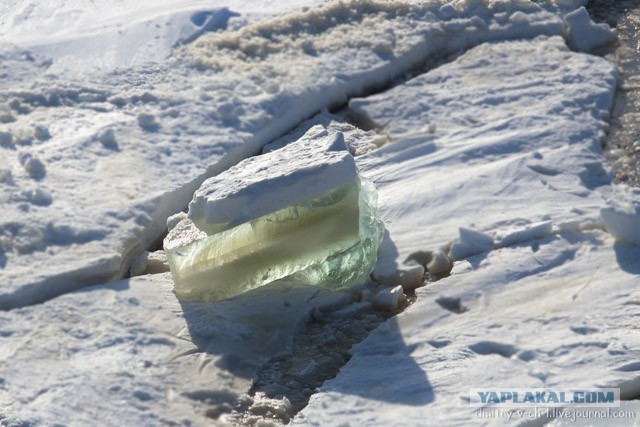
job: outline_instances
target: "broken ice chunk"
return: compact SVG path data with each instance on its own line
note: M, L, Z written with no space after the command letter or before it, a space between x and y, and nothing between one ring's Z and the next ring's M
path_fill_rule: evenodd
M383 230L377 217L376 194L373 185L358 176L353 159L346 150L342 135L319 132L276 151L246 160L216 177L207 180L195 194L188 213L169 233L164 243L178 298L209 301L224 299L278 280L318 286L333 289L364 281L374 265Z

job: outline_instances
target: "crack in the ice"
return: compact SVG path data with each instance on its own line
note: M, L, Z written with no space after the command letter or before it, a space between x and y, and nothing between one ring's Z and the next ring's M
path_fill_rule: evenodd
M351 359L351 349L363 340L381 324L407 307L408 303L400 307L394 312L379 309L366 302L355 302L349 307L353 309L346 314L338 312L321 313L315 307L308 322L295 335L293 348L290 353L270 360L263 365L255 378L249 394L250 398L242 404L238 404L233 412L227 415L225 420L235 425L254 424L260 420L286 424L301 410L308 404L309 399L324 382L335 377L339 370ZM306 302L310 303L312 297Z
M617 29L618 35L618 45L603 53L606 58L617 64L620 76L612 110L609 119L610 127L603 145L608 160L612 167L614 181L618 183L625 183L636 187L640 186L640 146L637 142L637 133L636 118L640 109L640 93L637 76L640 69L640 52L638 48L640 40L636 31L640 25L640 8L637 2L633 1L590 0L586 7L595 21L604 22Z

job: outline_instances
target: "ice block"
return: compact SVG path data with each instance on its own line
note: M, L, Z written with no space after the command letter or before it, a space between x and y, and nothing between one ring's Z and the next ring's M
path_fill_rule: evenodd
M174 281L178 298L205 301L225 299L278 280L335 289L363 281L373 268L384 228L377 216L377 199L373 184L361 178L339 132L331 133L315 128L299 140L273 152L245 160L222 174L206 181L195 194L187 216L172 229L163 242Z

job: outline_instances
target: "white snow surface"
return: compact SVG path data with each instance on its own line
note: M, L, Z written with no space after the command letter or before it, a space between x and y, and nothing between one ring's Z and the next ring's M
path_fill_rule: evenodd
M169 274L149 275L90 287L49 299L77 288L122 277L133 261L136 273L149 265L148 249L163 233L167 218L183 210L201 183L250 155L322 109L378 89L425 62L478 46L449 63L380 94L350 102L351 114L383 129L359 132L322 114L293 131L303 133L316 124L342 132L361 172L376 183L387 231L375 277L387 278L423 269L404 260L418 251L435 251L432 266L447 270L449 257L456 259L451 276L416 290L418 300L400 315L383 324L360 345L335 379L327 382L292 423L298 425L464 425L501 424L501 420L478 419L465 399L471 387L621 387L624 398L640 395L637 356L640 347L637 280L640 270L638 191L614 186L600 150L616 82L614 66L600 58L571 52L560 37L530 39L539 35L569 37L564 16L587 1L557 0L543 7L525 0L508 2L472 0L374 3L352 12L353 2L331 3L321 8L309 1L273 2L170 1L144 2L69 0L11 0L0 5L0 135L0 309L0 337L0 425L172 425L223 425L229 408L246 394L261 364L291 348L293 335L317 311L352 310L348 295L305 288L265 287L228 301L209 304L177 303ZM372 298L374 303L394 308L404 297L397 286ZM228 14L227 29L201 33L201 17L213 17ZM200 37L175 50L168 49L198 33ZM479 45L509 38L525 41ZM295 138L289 134L270 148Z
M271 10L265 2L215 3L203 9L199 1L145 3L126 8L118 1L89 6L81 0L35 1L13 4L2 14L5 43L0 50L0 70L6 78L0 79L0 152L6 161L0 193L0 283L0 307L5 309L43 301L82 286L123 277L136 257L161 239L168 217L184 209L201 183L254 153L313 114L384 85L430 59L439 58L486 41L566 33L565 23L558 9L528 2L456 1L446 17L440 11L443 1L407 2L334 2L327 5L303 8L303 0ZM230 18L228 29L204 33L192 42L174 50L166 61L139 62L131 52L123 52L131 66L121 67L110 59L94 61L84 55L102 52L108 57L111 30L102 32L101 19L120 21L123 25L158 16L192 18L188 13L226 8L243 16ZM63 40L85 41L91 49L67 48L76 55L71 59L59 49ZM117 46L140 46L138 29ZM98 43L86 33L106 37ZM155 41L154 30L143 34Z
M153 2L118 0L96 2L89 0L27 0L18 2L9 1L4 7L0 6L0 38L27 48L32 52L42 54L55 59L54 69L61 71L69 67L89 68L108 67L126 67L151 61L161 61L166 59L176 45L192 41L204 32L215 31L226 27L229 19L240 14L254 17L287 12L314 4L309 0L300 0L274 3L265 1L254 1L214 2L206 0L157 0Z

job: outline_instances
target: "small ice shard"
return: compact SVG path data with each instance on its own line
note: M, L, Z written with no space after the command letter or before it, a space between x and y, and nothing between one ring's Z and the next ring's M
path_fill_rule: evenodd
M397 310L406 300L406 296L403 292L403 287L399 285L392 288L387 288L383 289L371 297L370 299L374 306L378 308L386 311L393 312Z
M567 32L569 45L581 52L590 52L597 48L613 43L617 38L615 31L610 28L607 24L598 24L592 21L585 7L581 7L576 10L567 14L564 18L567 25Z
M600 213L602 221L607 231L617 239L640 245L640 208L636 206L618 204L617 206L609 206L601 209Z
M110 148L117 148L118 145L116 140L115 133L113 129L110 128L105 130L99 134L98 139L102 144L104 146Z
M472 256L487 252L494 248L494 243L491 237L481 232L469 228L461 227L459 230L459 239L453 242L449 251L448 256L452 261L457 261Z
M130 267L130 276L133 277L148 274L156 274L169 271L169 269L166 257L163 251L158 251L152 252L144 251L135 258Z
M440 274L447 273L451 271L452 265L451 261L447 255L443 251L439 250L434 252L431 260L427 266L428 271L433 274Z
M423 266L417 263L414 263L410 265L399 266L394 263L383 263L376 266L372 274L372 279L381 284L388 286L400 286L406 290L413 290L421 286L423 282L423 278L425 270Z
M223 173L204 182L190 203L188 215L173 227L163 243L175 284L175 291L179 298L209 301L225 299L278 280L335 289L364 281L373 268L384 228L377 217L377 195L373 186L358 175L353 159L347 150L342 133L318 132L314 133L273 152L247 159Z

